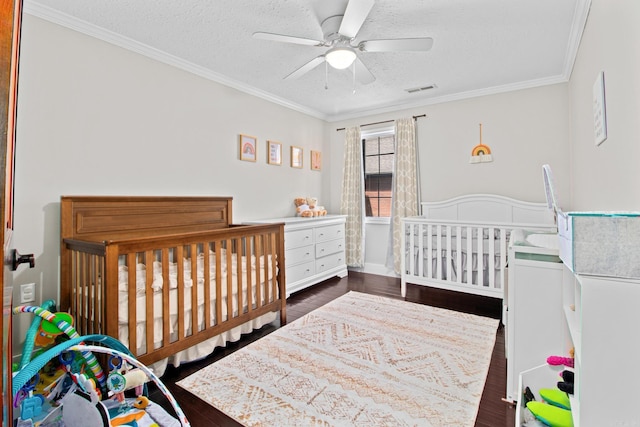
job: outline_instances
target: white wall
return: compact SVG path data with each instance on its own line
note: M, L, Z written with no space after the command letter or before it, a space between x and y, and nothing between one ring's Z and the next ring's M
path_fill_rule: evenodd
M636 0L593 0L590 12L569 86L571 115L571 167L572 171L571 206L573 210L640 210L640 96L640 3ZM605 73L606 107L609 137L599 146L595 146L592 101L593 86L600 71Z
M435 201L471 193L493 193L533 202L544 202L545 198L541 166L547 162L552 167L560 196L569 194L570 177L569 160L569 115L566 83L427 106L420 108L338 122L329 124L328 134L332 148L330 162L342 165L344 132L335 130L340 128L423 114L428 116L417 120L417 127L421 191L421 201ZM384 271L389 226L366 224L365 271L380 273ZM469 165L470 152L479 142L479 123L483 124L483 143L491 148L494 162ZM333 173L331 177L330 207L338 211L340 205L341 173Z
M342 162L344 139L344 132L335 129L423 114L428 116L417 120L417 129L422 201L434 201L471 193L493 193L533 202L545 201L541 164L551 163L560 193L568 195L570 176L569 165L569 116L566 83L433 105L381 115L371 116L329 124L328 136L332 145L331 162L338 163ZM491 148L494 161L490 163L469 164L471 151L479 142L479 123L483 123L483 143ZM331 181L333 189L340 188L341 174L332 174ZM332 206L339 207L340 193L335 191L330 194Z
M293 199L297 196L318 196L322 202L322 177L327 171L310 171L309 149L323 150L325 122L207 80L140 55L25 14L22 34L17 129L14 245L22 253L35 253L37 266L33 269L21 267L14 278L15 285L34 281L38 286L38 303L47 298L58 299L59 213L59 196L68 194L179 195L217 195L234 197L233 221L294 215ZM255 163L238 160L238 136L240 132L258 137L258 159ZM266 139L282 142L284 151L282 167L266 163ZM289 166L289 148L293 144L305 149L305 169L294 169ZM17 289L13 300L19 302Z

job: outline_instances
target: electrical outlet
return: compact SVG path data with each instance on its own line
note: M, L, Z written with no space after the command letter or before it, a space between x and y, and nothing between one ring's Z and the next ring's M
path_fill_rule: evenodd
M22 304L26 303L35 302L36 298L35 293L35 283L27 283L29 284L24 284L20 286L20 301Z

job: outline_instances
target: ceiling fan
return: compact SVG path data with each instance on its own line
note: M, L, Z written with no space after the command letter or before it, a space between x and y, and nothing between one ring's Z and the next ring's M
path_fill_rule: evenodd
M368 52L413 51L424 52L430 50L433 44L433 39L428 37L414 38L368 40L355 42L356 37L366 18L374 5L375 0L349 0L344 15L337 15L326 18L321 24L324 40L317 40L294 36L262 32L253 33L253 37L258 39L329 48L325 53L314 58L285 77L285 79L295 79L300 77L325 62L337 69L345 69L353 64L355 76L364 85L372 82L376 79L358 56L357 51Z

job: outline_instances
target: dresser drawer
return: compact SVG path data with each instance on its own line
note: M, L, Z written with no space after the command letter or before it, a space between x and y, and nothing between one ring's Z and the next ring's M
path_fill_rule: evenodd
M324 242L329 240L342 239L344 238L344 224L337 224L333 225L318 227L315 230L315 239L316 243Z
M309 245L307 246L290 249L285 251L285 257L287 268L294 265L315 260L315 250L314 245Z
M289 231L285 233L285 249L296 248L312 244L314 242L313 237L313 229L309 228L310 229L303 229L299 230Z
M309 262L289 267L287 267L286 271L286 275L287 285L294 283L301 280L305 279L314 275L315 271L314 260Z
M316 264L315 265L316 269L316 273L321 273L339 266L344 265L345 260L344 251L339 253L333 254L316 260Z
M344 239L339 239L315 244L315 256L318 258L328 255L344 251Z

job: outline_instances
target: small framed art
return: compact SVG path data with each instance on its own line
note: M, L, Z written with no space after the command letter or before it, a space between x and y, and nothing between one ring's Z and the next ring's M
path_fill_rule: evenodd
M303 166L303 149L300 147L295 146L291 146L291 167L296 168L302 168Z
M600 71L593 86L593 107L594 121L595 141L596 147L607 139L607 127L606 104L604 73Z
M240 160L256 162L257 141L256 137L240 134L239 140Z
M272 141L267 141L267 160L268 164L275 165L281 165L282 161L282 146L280 143Z
M321 170L322 160L322 156L320 151L311 150L310 159L311 170L315 170L317 171Z

